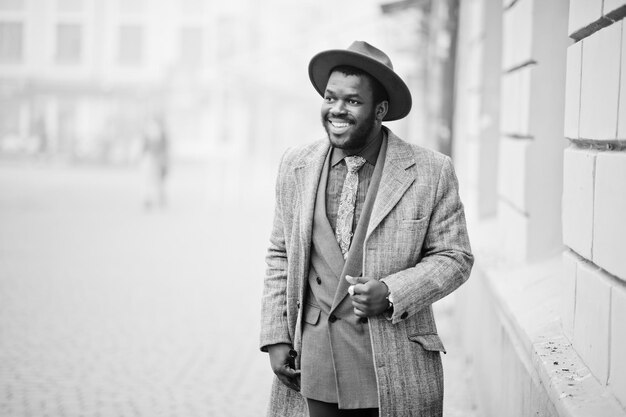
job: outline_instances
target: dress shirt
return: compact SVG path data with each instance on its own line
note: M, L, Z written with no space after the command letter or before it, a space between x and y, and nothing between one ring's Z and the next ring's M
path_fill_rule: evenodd
M355 209L352 229L353 231L358 223L367 192L373 173L384 135L384 130L381 130L381 134L374 140L364 148L356 152L352 152L337 148L331 149L330 166L326 190L326 214L333 231L336 231L337 213L339 208L339 204L345 178L347 174L347 166L344 157L349 156L357 155L364 158L366 162L358 172L359 183L357 192Z

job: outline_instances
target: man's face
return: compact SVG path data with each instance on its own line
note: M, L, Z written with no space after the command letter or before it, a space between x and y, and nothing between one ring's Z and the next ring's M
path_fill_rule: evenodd
M375 137L378 132L375 114L375 108L371 83L367 76L355 75L346 75L339 71L334 71L328 81L324 96L324 100L321 111L322 121L331 143L335 147L350 150L361 149Z

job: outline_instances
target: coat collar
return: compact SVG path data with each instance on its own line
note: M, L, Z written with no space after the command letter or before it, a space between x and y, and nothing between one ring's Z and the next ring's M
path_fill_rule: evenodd
M416 174L414 170L408 170L416 164L412 147L407 143L399 139L395 134L385 127L388 137L387 152L381 180L378 191L377 197L375 201L366 236L366 240L397 203L409 187L416 180Z

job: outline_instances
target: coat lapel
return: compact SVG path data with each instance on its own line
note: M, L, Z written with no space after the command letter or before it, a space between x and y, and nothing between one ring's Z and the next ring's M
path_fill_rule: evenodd
M303 156L299 162L294 166L294 173L298 190L300 206L299 239L300 253L304 255L299 258L299 268L302 273L302 280L306 279L306 275L309 268L313 218L317 190L321 173L330 145L328 141L320 141L316 147L310 152ZM301 296L304 296L304 291L305 285L301 285L302 291Z
M365 239L366 240L402 197L411 184L415 181L416 177L415 171L407 169L416 164L411 147L407 144L399 140L391 131L387 129L388 137L387 153L377 197L375 201L367 232Z
M328 220L326 210L326 190L329 167L330 151L325 159L317 191L317 197L314 212L313 234L312 238L317 250L327 264L333 271L338 281L339 279L345 262L333 230Z

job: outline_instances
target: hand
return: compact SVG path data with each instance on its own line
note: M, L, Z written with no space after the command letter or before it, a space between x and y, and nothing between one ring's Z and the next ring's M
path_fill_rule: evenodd
M268 351L270 359L271 368L281 382L288 387L296 391L300 391L300 370L296 370L293 368L292 357L290 356L291 346L287 344L282 343L269 346Z
M379 281L372 278L362 277L353 277L346 274L346 279L351 285L349 291L354 309L355 314L359 317L371 317L381 314L387 310L389 304L387 299L388 289L387 285Z

